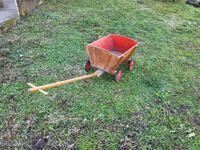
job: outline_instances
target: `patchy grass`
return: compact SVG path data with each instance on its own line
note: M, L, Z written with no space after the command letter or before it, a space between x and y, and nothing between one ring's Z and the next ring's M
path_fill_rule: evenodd
M108 1L71 0L59 2L53 0L43 5L28 16L21 19L13 30L0 35L0 96L0 145L5 148L15 148L42 147L46 144L46 149L52 148L91 149L185 149L200 149L200 53L200 27L200 10L181 3L165 3L157 1L127 0L119 1L112 0ZM27 94L27 82L33 82L36 86L85 74L84 67L87 57L84 45L110 33L125 35L138 40L140 44L134 56L137 62L133 72L129 72L125 68L121 67L124 71L123 78L119 83L115 83L111 75L106 74L101 77L79 82L54 89L48 90L50 94L46 96L37 93Z

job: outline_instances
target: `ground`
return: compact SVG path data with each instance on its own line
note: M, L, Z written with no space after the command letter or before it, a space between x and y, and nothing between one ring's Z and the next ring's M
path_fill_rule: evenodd
M52 0L45 3L29 15L21 19L13 30L0 35L0 108L0 145L5 148L40 148L45 146L46 149L52 148L87 149L200 149L200 53L200 27L200 9L187 5L182 2L172 3L168 2L133 0L101 0L69 0L59 1ZM133 57L137 61L134 69L131 73L126 69L127 65L122 65L123 77L119 83L115 83L112 75L105 74L101 77L79 82L50 90L48 96L38 93L28 94L27 82L31 82L37 85L45 84L86 74L84 67L87 57L85 50L85 45L97 39L111 33L119 34L133 38L139 41L139 46Z

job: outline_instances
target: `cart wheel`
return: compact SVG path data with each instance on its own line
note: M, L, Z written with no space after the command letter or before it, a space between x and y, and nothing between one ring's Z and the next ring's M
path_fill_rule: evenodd
M135 62L135 60L131 60L127 63L129 64L129 69L130 71L133 70Z
M85 70L86 72L90 71L92 67L91 68L91 64L89 60L88 60L85 65Z
M122 76L122 70L120 70L116 73L115 77L115 81L118 82L119 82Z

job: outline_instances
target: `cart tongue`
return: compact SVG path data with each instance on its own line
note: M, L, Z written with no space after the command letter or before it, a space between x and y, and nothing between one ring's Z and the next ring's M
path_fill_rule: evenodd
M98 69L97 71L91 74L81 76L70 79L69 79L62 81L57 82L45 85L39 86L35 86L35 85L31 83L27 83L28 85L32 87L33 88L31 88L27 91L30 93L38 91L42 93L43 94L47 95L48 93L43 90L47 89L54 88L54 87L63 86L63 85L73 83L77 81L82 80L88 79L94 77L99 77L105 72L102 70Z

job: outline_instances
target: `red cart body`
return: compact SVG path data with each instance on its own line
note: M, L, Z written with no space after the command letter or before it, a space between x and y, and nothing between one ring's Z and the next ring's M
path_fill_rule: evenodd
M130 38L119 35L111 34L109 35L104 37L87 45L86 48L89 58L90 64L91 62L92 67L103 70L104 71L111 74L116 74L117 67L118 67L120 63L127 62L129 59L133 54L136 49L136 47L138 44L138 42L137 41Z

